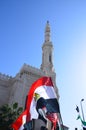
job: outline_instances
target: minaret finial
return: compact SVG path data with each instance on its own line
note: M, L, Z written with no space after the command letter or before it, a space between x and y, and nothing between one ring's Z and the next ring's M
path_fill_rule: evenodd
M48 25L49 23L49 21L47 20Z
M50 29L49 22L48 20L46 25L45 32L45 42L49 42L50 40Z

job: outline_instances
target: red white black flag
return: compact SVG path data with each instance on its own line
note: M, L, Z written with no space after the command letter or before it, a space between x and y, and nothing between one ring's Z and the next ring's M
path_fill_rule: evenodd
M55 113L59 113L59 105L58 103L56 94L54 90L54 87L51 77L43 77L41 78L40 78L33 83L28 93L27 103L26 104L26 108L25 110L17 119L12 125L12 128L14 128L14 130L22 130L24 129L24 125L26 122L30 122L33 119L38 119L40 114L42 117L43 115L43 118L47 119L45 118L51 119L49 120L53 123L54 120L54 124L52 125L56 125L55 121L57 122L58 120ZM53 116L53 118L51 118L50 114L54 115ZM53 113L55 114L52 114Z

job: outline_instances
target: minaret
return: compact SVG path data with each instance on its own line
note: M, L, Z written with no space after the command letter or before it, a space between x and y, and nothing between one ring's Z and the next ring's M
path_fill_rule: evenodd
M53 46L51 41L50 40L50 29L49 22L48 20L45 28L45 37L44 42L42 48L42 61L41 68L45 73L49 73L54 71L53 68L53 53L52 55L53 51Z
M56 85L56 74L54 70L53 63L53 45L51 41L50 40L50 29L49 22L48 20L45 28L45 37L44 42L42 48L42 59L41 70L43 70L46 76L48 76L52 77L53 82L55 87L55 90L57 95L57 99L59 99L59 95L57 86Z

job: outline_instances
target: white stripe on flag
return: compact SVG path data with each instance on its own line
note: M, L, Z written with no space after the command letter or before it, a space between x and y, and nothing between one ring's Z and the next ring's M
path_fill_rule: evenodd
M45 86L41 86L36 89L34 93L36 93L40 95L40 97L43 97L45 99L49 99L56 98L56 96L53 86L47 86L43 85Z
M22 120L22 124L20 128L19 129L19 130L23 130L24 129L24 125L26 122L26 115L23 115Z
M21 127L20 126L19 130L24 130L24 126L22 124Z
M31 121L33 119L38 119L38 113L36 109L36 103L33 97L31 104L30 109L31 118L30 116Z

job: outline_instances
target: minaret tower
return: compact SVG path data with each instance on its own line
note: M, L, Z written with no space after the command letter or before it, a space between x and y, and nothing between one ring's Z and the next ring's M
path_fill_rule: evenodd
M48 76L52 77L53 82L55 87L55 90L57 95L57 99L59 99L59 96L58 89L56 85L56 74L54 70L53 63L53 45L51 41L50 40L50 29L49 22L48 20L45 28L45 35L44 42L42 48L42 59L41 70L43 70L46 76Z
M53 51L53 46L51 41L50 40L50 29L49 22L48 20L45 28L45 37L44 42L42 48L42 61L41 68L45 73L49 73L54 71L53 68L53 53L52 55Z

